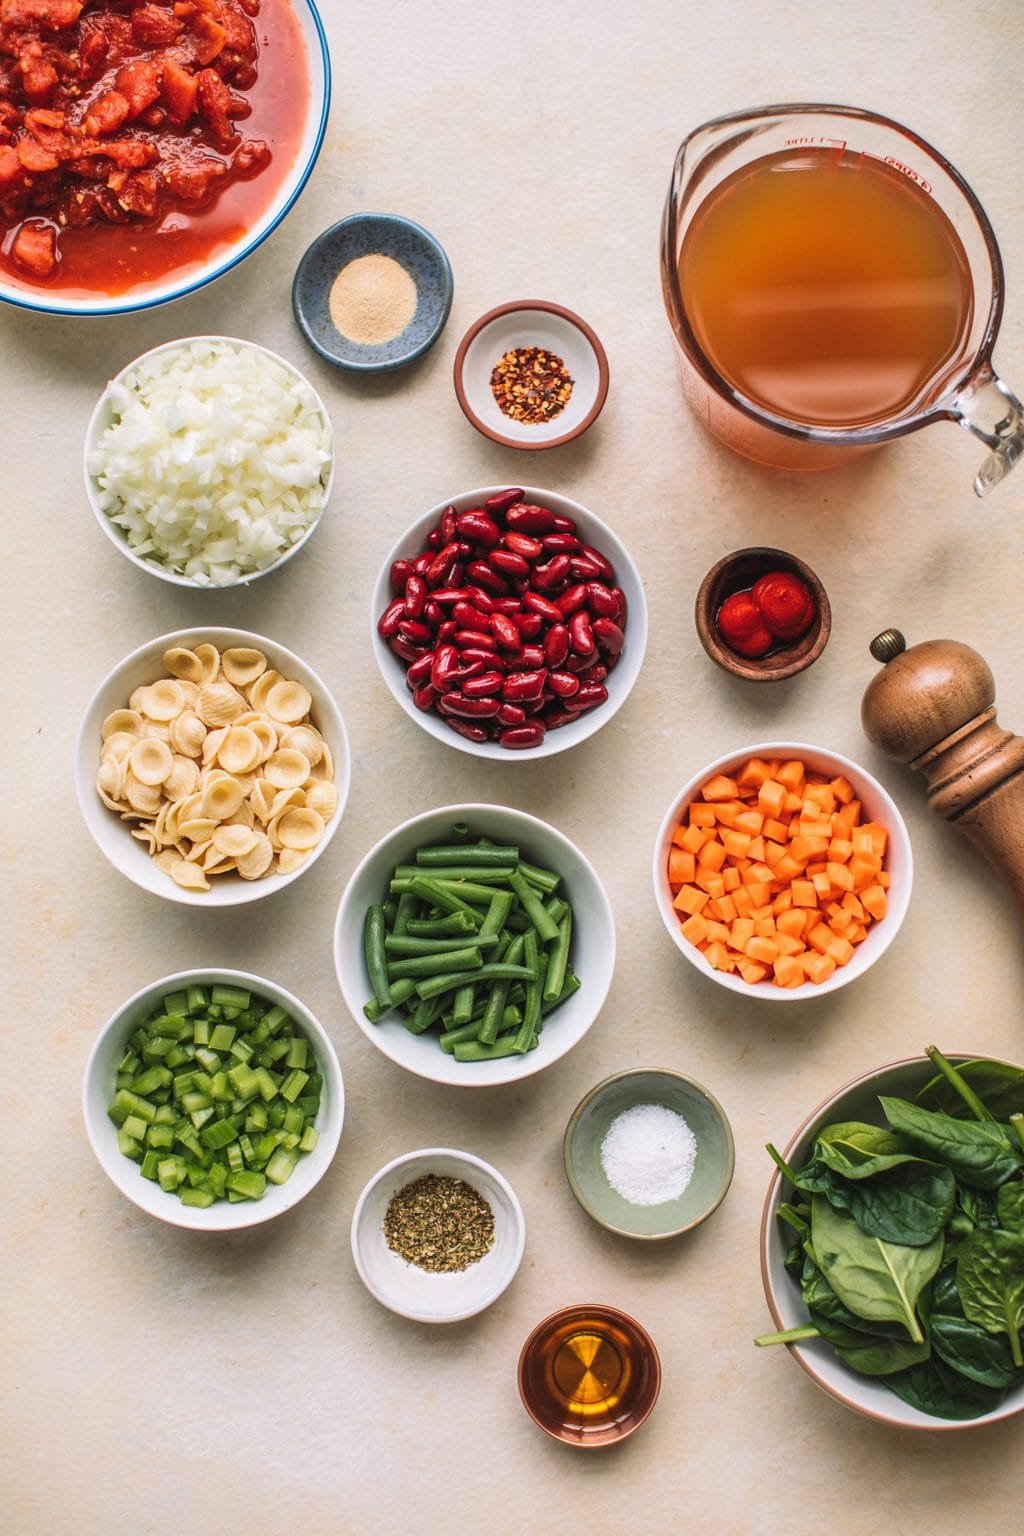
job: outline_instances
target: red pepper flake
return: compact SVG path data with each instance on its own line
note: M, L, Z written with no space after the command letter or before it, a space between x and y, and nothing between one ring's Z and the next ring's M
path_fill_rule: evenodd
M558 416L570 399L574 383L561 357L543 348L525 347L510 350L499 359L492 372L490 383L492 392L501 411L511 419L527 425L542 424Z

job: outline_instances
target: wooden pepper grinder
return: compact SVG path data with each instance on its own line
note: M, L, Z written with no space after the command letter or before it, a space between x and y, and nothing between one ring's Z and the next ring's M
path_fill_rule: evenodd
M1024 921L1024 739L999 727L996 717L994 678L982 656L966 645L950 640L928 641L908 648L901 632L889 628L870 642L871 654L885 665L867 687L862 704L862 721L868 738L891 758L925 774L930 810L956 826L1008 882Z

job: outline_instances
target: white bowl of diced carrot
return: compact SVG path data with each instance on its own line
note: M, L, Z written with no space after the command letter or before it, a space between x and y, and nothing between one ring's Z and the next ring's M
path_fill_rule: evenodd
M810 999L841 987L866 971L892 943L906 913L912 882L912 852L905 824L892 798L868 772L841 755L808 744L769 742L721 757L692 778L675 798L662 823L654 853L654 886L665 927L683 954L702 972L738 994L772 1000Z

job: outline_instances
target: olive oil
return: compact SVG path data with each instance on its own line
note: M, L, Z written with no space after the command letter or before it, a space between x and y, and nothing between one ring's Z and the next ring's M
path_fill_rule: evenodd
M660 1370L652 1341L634 1320L609 1308L594 1306L564 1310L540 1325L525 1345L520 1364L520 1386L527 1408L540 1425L559 1438L593 1444L608 1443L631 1432L649 1411L658 1392Z
M796 147L760 158L724 179L698 208L684 236L679 259L680 290L686 315L701 350L732 388L758 406L790 421L818 427L866 426L929 403L965 356L973 309L970 270L964 249L949 219L914 175L872 156L836 149Z

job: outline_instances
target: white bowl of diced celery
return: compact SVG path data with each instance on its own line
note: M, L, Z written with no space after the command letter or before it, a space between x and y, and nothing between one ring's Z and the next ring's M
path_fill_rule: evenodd
M117 1010L97 1037L87 1064L83 1088L83 1110L88 1138L107 1176L136 1206L168 1223L198 1230L228 1231L260 1224L295 1206L321 1180L335 1155L344 1119L344 1083L334 1047L320 1022L294 995L265 978L230 969L196 969L169 975L140 990Z

